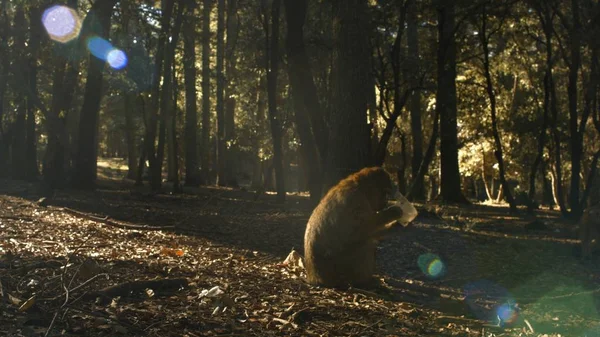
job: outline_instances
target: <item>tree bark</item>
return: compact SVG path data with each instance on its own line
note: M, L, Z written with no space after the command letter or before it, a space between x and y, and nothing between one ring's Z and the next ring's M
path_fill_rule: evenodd
M217 0L217 36L216 59L216 74L217 78L216 89L216 93L217 135L217 183L219 186L223 186L227 185L227 180L225 167L226 163L225 122L224 99L225 82L224 69L225 41L224 42L225 28L225 0Z
M274 0L272 4L271 13L271 33L269 37L268 23L265 14L266 53L268 104L268 110L273 142L273 167L275 171L277 197L278 201L283 202L286 197L285 182L283 164L283 154L282 135L281 118L277 106L277 85L279 57L279 28L281 0Z
M334 42L332 80L332 108L330 118L330 128L326 170L325 189L329 188L337 183L341 179L357 171L373 162L370 146L370 129L367 120L368 93L371 73L370 64L371 50L369 40L369 12L366 0L334 0L333 5L333 28Z
M312 72L304 44L303 28L307 9L307 0L285 0L285 12L287 23L287 33L286 44L288 64L288 71L294 108L294 113L297 131L301 142L300 151L304 163L311 163L305 166L311 201L316 204L321 198L323 157L319 154L325 150L326 140L322 109L316 96L316 89L312 76ZM320 139L321 145L317 146L317 139ZM311 127L311 117L315 122Z
M486 81L486 89L490 103L490 108L492 128L492 132L494 140L495 148L494 154L498 163L499 169L499 176L503 192L498 194L504 196L509 204L511 212L516 212L517 209L515 201L513 197L506 179L505 166L503 158L503 150L500 135L498 130L496 108L496 97L494 91L490 69L490 62L489 57L490 53L489 46L489 36L487 30L487 18L486 7L484 4L483 9L481 30L479 35L480 37L483 50L483 61L484 73Z
M439 1L437 6L438 14L438 56L437 73L438 78L436 98L436 107L439 111L441 122L441 140L440 145L441 151L441 191L442 199L446 202L469 203L462 193L458 159L457 111L456 92L456 43L454 34L455 28L455 0L448 1Z
M145 151L149 164L149 174L150 186L153 191L158 191L161 189L162 175L162 155L160 155L160 144L158 150L155 146L159 116L158 114L159 110L161 86L161 77L163 74L163 65L165 58L167 39L170 33L171 24L171 20L174 4L174 0L166 0L162 2L161 11L162 11L161 24L154 64L154 73L151 91L151 101L149 109L145 109L148 113L146 125L147 127L145 138ZM161 129L164 138L164 120L161 116ZM170 81L170 79L162 79L165 81Z
M569 201L570 211L571 215L575 218L579 218L582 213L583 209L580 203L580 183L581 161L583 153L583 134L579 132L579 125L578 121L579 117L578 108L578 75L581 64L581 25L579 17L579 0L571 0L572 22L569 30L570 56L567 90L568 96L569 118L569 125L571 156L571 171ZM587 119L582 119L583 126L587 121Z
M195 10L194 6L188 6L187 14L184 19L184 32L183 36L184 44L184 60L183 64L184 68L185 94L185 105L186 109L185 116L185 186L197 186L199 183L199 176L197 154L197 107L196 103L197 99L196 82L196 27Z
M209 180L210 163L209 162L211 145L210 144L210 60L210 55L211 51L210 46L210 19L212 0L204 0L203 4L202 43L202 128L201 151L201 183L208 184Z
M103 91L103 72L105 61L90 54L83 102L80 115L78 143L78 148L75 163L74 183L76 187L83 188L92 188L95 184L97 169L97 155L98 149L97 145L99 109ZM80 39L84 44L88 36L96 35L107 39L109 35L112 9L119 0L97 0L92 6L84 21Z
M184 5L181 1L177 6L177 10L170 41L166 46L167 50L165 56L163 80L163 84L161 92L161 113L162 119L161 124L164 123L166 131L166 140L168 151L168 166L170 169L170 179L173 185L173 192L177 193L181 191L178 168L178 150L176 144L176 103L173 96L175 83L174 74L175 51L179 40L179 35L183 20ZM161 131L158 142L158 159L161 163L164 155L164 142L163 129L161 126Z
M237 60L235 52L237 44L239 29L237 0L229 0L227 6L227 22L226 26L227 38L225 46L225 73L224 92L226 97L224 102L225 136L225 175L227 179L226 184L232 187L237 187L239 186L235 172L235 168L239 166L237 163L237 159L234 155L235 143L235 113L237 101L235 93L237 88L233 85L232 80L237 78L236 70Z
M40 18L41 14L40 8L36 6L32 6L29 11L29 48L28 69L29 71L27 80L28 84L27 99L27 129L26 158L26 174L28 180L35 180L39 174L37 162L37 145L38 141L37 137L35 115L37 110L34 101L38 94L37 81L38 68L37 64L42 32L42 26Z
M8 79L9 77L10 59L9 38L12 34L8 15L4 9L6 0L3 0L0 4L0 175L4 176L8 174L9 164L8 152L9 144L8 134L1 121L3 121L5 112L4 107Z
M136 129L133 112L135 108L135 94L131 93L126 93L124 97L124 105L125 125L126 143L127 147L128 167L127 179L136 179L137 175L137 164L138 156L136 140Z
M423 135L421 117L422 110L421 101L421 90L413 90L409 97L410 123L413 148L411 166L414 191L411 190L412 198L416 200L425 200L424 180L424 176L419 175L419 170L423 157ZM410 1L407 10L407 27L408 61L412 70L409 79L412 88L416 88L419 84L418 78L420 75L420 65L419 48L418 29L416 1Z

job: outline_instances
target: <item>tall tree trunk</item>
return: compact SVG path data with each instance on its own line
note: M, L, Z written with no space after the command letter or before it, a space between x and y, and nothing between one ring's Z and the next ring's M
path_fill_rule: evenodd
M495 148L494 154L498 163L499 169L499 175L502 191L499 195L503 195L509 204L511 212L517 212L516 204L511 192L506 178L505 165L503 158L503 152L501 140L498 130L496 108L496 97L494 92L490 69L489 50L489 36L487 30L487 19L486 6L484 5L483 9L481 30L479 35L481 40L483 51L483 61L484 73L486 81L486 89L490 103L490 107L492 128L492 132L494 140Z
M251 185L252 189L257 190L264 188L263 169L262 170L263 163L263 159L260 155L261 147L262 146L261 142L262 136L258 129L253 139L253 147L255 160ZM260 131L260 126L265 124L265 119L267 104L267 98L265 97L266 91L266 81L264 76L260 76L256 88L256 107L257 105L254 122L256 126Z
M401 51L401 43L405 25L406 23L406 4L411 2L410 0L399 8L399 12L398 29L392 49L391 58L393 77L392 89L393 93L393 111L390 116L386 118L386 125L383 131L380 139L375 151L374 158L374 163L379 166L383 165L387 151L387 147L393 131L396 127L396 123L408 99L411 90L409 89L401 93L401 83L400 78L402 69L401 66L404 60Z
M209 162L211 145L210 144L210 55L211 51L210 46L210 19L212 0L204 0L203 5L202 28L202 128L201 151L201 182L208 185L209 179L210 164Z
M277 89L279 54L279 29L281 0L274 0L272 4L271 13L271 34L269 35L268 23L266 19L267 15L265 17L266 49L267 86L268 98L268 110L273 142L273 167L275 171L277 196L278 201L283 202L286 197L285 182L283 164L283 153L282 134L281 117L278 110L277 103L277 97L278 93ZM267 10L265 7L265 14Z
M595 41L591 43L592 54L590 62L591 64L588 78L587 89L584 96L584 110L582 116L582 121L579 127L580 140L583 144L583 137L585 133L586 125L590 115L592 116L592 124L594 125L598 135L600 135L600 122L598 114L600 114L600 110L597 110L598 105L598 78L599 74L598 63L598 56L599 48ZM584 210L587 204L591 191L594 186L597 173L597 165L600 158L600 150L597 150L592 158L590 169L583 194L580 203L581 208L580 211ZM574 214L574 218L578 220L581 215L581 212Z
M35 180L39 174L37 162L37 141L35 114L37 109L34 102L38 95L37 82L37 77L38 69L37 64L42 32L42 26L40 18L41 14L40 8L36 6L32 6L29 11L29 45L28 73L27 116L27 133L26 156L26 172L28 180Z
M216 74L217 78L216 89L216 103L217 125L216 142L217 140L217 184L224 187L227 183L227 180L225 167L226 163L225 122L224 99L225 82L224 69L224 65L225 43L224 39L225 27L225 0L217 0L217 37L216 60Z
M412 171L412 178L414 186L414 191L411 190L413 199L418 200L425 200L424 181L424 177L418 174L421 163L423 159L423 135L421 117L422 110L421 101L421 94L420 90L413 90L409 98L410 122L413 148L411 165ZM411 87L415 88L419 85L418 78L420 74L419 42L418 35L418 29L416 1L410 1L407 10L407 29L408 61L412 70L409 78Z
M196 102L197 98L196 85L196 32L194 6L188 6L188 12L184 19L184 32L183 36L184 44L184 68L186 109L185 116L185 186L195 186L199 184L199 178L197 154L197 107Z
M12 134L11 145L11 161L12 177L18 179L27 179L26 157L23 155L26 151L26 107L25 94L27 90L27 85L26 80L21 72L27 65L22 63L25 58L26 42L26 25L25 12L23 6L19 5L16 10L14 18L14 61L20 66L16 67L12 67L12 74L18 81L14 89L16 95L14 103L16 107L16 114L14 123L11 127Z
M330 119L330 130L326 169L325 190L334 185L342 178L370 164L373 158L369 144L370 132L367 116L368 95L371 72L370 65L371 50L369 40L369 14L367 0L334 0L333 5L333 31L334 41L332 80L332 109Z
M571 175L570 184L569 203L571 210L571 214L578 218L582 212L582 208L580 204L580 182L581 160L583 152L583 135L579 133L578 126L578 120L579 116L578 109L578 74L581 63L581 38L580 34L581 26L579 18L579 0L571 0L572 21L569 33L570 51L570 60L569 65L567 90L568 94L569 120L570 143L571 153ZM587 122L583 121L584 125Z
M171 36L171 40L167 45L164 68L163 83L161 94L161 113L166 130L166 141L168 149L168 166L170 169L171 180L173 184L173 192L178 193L181 189L179 180L178 163L178 152L176 144L176 103L173 96L175 83L174 70L175 53L183 20L183 14L185 7L183 3L179 2L177 6L177 11ZM163 153L161 150L165 147L160 143L164 143L164 138L159 135L158 147L158 160L162 163Z
M0 1L0 175L5 176L8 174L9 162L8 154L9 142L7 131L4 127L3 123L5 111L4 110L4 103L6 94L7 84L9 76L10 60L9 37L12 36L9 17L6 11L6 4L7 0Z
M235 172L235 168L239 166L236 162L237 160L233 153L235 145L235 122L236 96L237 86L233 86L232 79L238 78L236 72L237 58L235 53L237 44L239 29L237 0L229 0L227 6L227 20L226 28L227 36L225 48L225 79L224 86L225 98L224 105L225 131L225 164L225 168L227 180L226 185L234 187L239 186Z
M105 61L90 54L84 97L80 115L78 145L78 150L75 165L75 171L74 182L76 187L83 188L90 188L94 186L97 172L97 153L98 149L97 144L99 110L102 96L103 72ZM109 35L112 9L119 0L97 0L92 6L84 21L81 41L85 41L88 36L96 35L107 39Z
M285 12L287 23L287 31L286 44L288 63L288 73L290 81L297 131L301 142L300 147L301 156L304 163L311 163L306 165L307 178L311 201L316 204L320 199L321 195L323 158L320 153L316 138L320 137L324 138L324 131L322 110L316 96L316 91L308 58L304 44L303 27L305 22L308 0L285 0ZM311 109L315 109L319 115L313 118L319 126L311 126ZM326 144L326 139L321 139L323 149ZM317 131L318 127L323 127L323 131Z
M168 38L170 32L171 20L174 4L174 0L166 0L162 2L161 10L162 14L161 21L161 29L158 40L157 49L155 56L153 81L151 91L151 103L149 109L145 109L148 113L146 125L147 127L145 138L145 151L149 164L149 176L151 189L154 191L160 190L162 177L162 157L160 147L156 149L155 145L159 116L158 114L159 110L161 86L160 86ZM161 116L161 130L164 138L164 120ZM162 79L165 81L170 81L170 79Z
M441 191L442 199L446 202L468 203L461 190L461 182L458 161L457 109L456 92L456 43L454 34L455 28L455 0L438 1L438 54L437 73L438 78L436 98L436 107L439 111L441 122L441 140L440 144L441 150Z
M417 176L413 178L413 181L407 194L407 198L412 201L414 191L417 187L416 186L416 182L420 180L424 181L425 176L429 170L430 163L432 162L435 151L436 145L439 135L439 110L436 109L433 119L433 124L432 131L428 145L423 159L420 164ZM430 191L430 195L434 195L435 191Z
M136 139L136 128L134 119L133 112L135 108L135 94L130 93L126 93L124 99L125 128L126 138L127 151L128 163L128 168L127 179L136 179L137 175L137 163L138 157Z

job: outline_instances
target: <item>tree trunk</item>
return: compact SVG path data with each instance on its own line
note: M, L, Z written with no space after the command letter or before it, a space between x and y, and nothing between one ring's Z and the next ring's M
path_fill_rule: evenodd
M334 41L332 80L332 109L330 119L330 128L325 185L326 190L337 183L341 179L372 163L372 155L369 144L370 130L367 121L367 115L368 95L371 72L370 65L371 50L369 40L369 23L368 6L366 0L334 0L333 5L333 31Z
M406 9L404 6L400 6L399 10L398 29L391 52L391 59L393 78L392 88L393 94L393 111L390 116L386 120L386 124L376 148L374 155L374 161L375 165L380 166L384 163L387 152L387 147L393 131L397 127L396 123L409 97L411 90L406 90L401 95L401 83L400 79L401 71L401 65L403 62L403 57L401 53L401 45L404 28L406 24Z
M266 52L268 107L269 117L273 142L273 167L275 171L277 198L279 202L284 202L286 197L285 182L283 164L283 151L282 136L281 117L278 110L277 103L277 99L278 93L277 88L279 55L279 28L281 0L274 0L271 9L271 37L269 34L268 23L265 16Z
M161 30L159 35L154 65L154 74L151 92L151 101L149 109L145 109L148 113L146 125L147 127L145 138L145 150L149 165L149 178L152 191L159 191L161 187L162 173L162 155L159 155L155 146L156 137L159 118L158 114L159 110L161 86L160 86L167 43L167 39L170 33L171 20L174 4L174 0L166 0L162 2L161 10L162 14L161 21ZM161 118L161 129L164 138L164 119ZM170 79L162 79L165 81L170 81ZM160 140L159 142L159 150L160 148Z
M76 187L83 188L90 188L94 186L97 172L97 153L98 149L97 144L99 110L102 96L103 72L105 61L90 54L83 103L80 114L78 144L78 149L75 164L75 170L74 183ZM96 35L108 39L110 28L112 9L119 0L97 0L92 6L84 21L80 41L85 41L88 36Z
M210 163L209 162L211 145L210 144L210 55L211 51L210 46L210 19L212 0L204 0L203 4L202 43L202 124L201 155L201 183L208 184L209 180Z
M506 179L505 168L505 164L503 158L503 152L501 140L498 130L496 108L496 97L494 91L490 70L489 49L489 37L487 31L487 16L485 4L483 8L481 30L479 36L480 36L483 50L483 61L484 73L486 81L486 89L490 103L490 107L492 128L492 132L494 140L495 148L494 154L498 163L499 169L499 174L502 190L499 196L503 195L509 204L511 212L516 212L517 209L515 201L513 197Z
M569 33L570 43L570 61L568 65L568 83L567 88L568 96L569 118L569 125L571 156L571 173L569 198L570 212L574 218L578 218L582 213L583 209L580 203L580 183L581 161L583 153L583 133L579 133L579 126L578 121L579 117L578 108L578 75L581 62L581 26L579 16L579 0L571 0L572 21ZM588 118L582 119L582 124L585 125Z
M458 158L457 113L456 90L456 45L454 33L455 29L455 0L438 2L438 57L437 70L438 78L436 100L436 107L439 111L441 122L441 140L440 145L441 151L441 191L442 199L446 202L468 203L467 199L462 195Z
M413 200L413 193L416 188L416 182L420 180L424 181L425 176L429 170L430 163L432 162L438 137L439 137L439 112L437 109L434 114L433 121L432 133L430 137L429 143L422 161L419 166L419 170L416 177L415 176L409 190L408 189L407 197L409 200ZM430 191L431 196L435 191Z
M316 90L312 76L312 72L305 49L303 31L307 8L307 0L285 0L285 12L288 26L286 44L288 63L288 71L294 108L294 113L297 131L301 142L300 151L303 163L311 163L305 166L311 201L316 204L320 199L321 195L323 158L320 153L316 138L321 137L321 147L323 152L327 141L323 138L325 132L323 125L322 110L316 96ZM315 109L319 116L312 116L317 125L311 126L311 115L310 109ZM322 126L321 132L316 130Z
M9 142L7 131L3 126L4 114L4 105L8 80L9 76L10 60L9 38L12 34L8 15L5 10L0 10L0 176L6 176L9 172L9 160L8 156ZM0 8L5 8L5 0L0 3Z
M42 31L42 26L40 18L41 12L38 6L31 6L29 13L29 48L28 70L29 70L27 82L28 82L27 105L27 131L26 156L26 173L28 181L36 179L39 174L37 162L37 141L35 114L37 110L34 101L38 94L37 83L37 77L38 69L37 65L40 42Z
M224 67L225 43L224 39L225 27L225 0L217 0L217 36L216 59L216 74L217 78L216 89L216 102L217 124L217 159L217 183L219 186L223 186L227 185L227 180L225 167L226 163L225 113L224 108L224 96L225 84Z
M164 123L166 130L166 139L168 150L168 166L170 169L170 179L173 184L173 192L178 193L181 189L179 180L178 163L178 150L176 144L176 103L173 97L174 87L176 85L174 77L174 70L175 52L179 39L179 35L183 21L184 3L178 3L176 16L171 36L171 40L168 44L165 59L163 81L163 85L161 93L161 114L163 118L161 123ZM158 161L162 162L163 152L162 153L164 139L159 135Z
M253 138L253 147L255 160L251 186L253 190L261 190L264 186L263 171L262 167L263 163L263 159L260 154L262 144L261 143L262 136L260 132L255 132L255 136ZM260 76L258 80L256 91L256 103L255 124L257 128L264 124L267 105L267 100L265 96L266 92L266 82L264 76Z
M413 90L409 98L410 122L413 148L411 165L412 171L412 178L414 186L414 191L411 190L412 198L416 200L425 200L424 185L424 176L419 176L419 170L423 157L423 135L421 117L421 94L420 90ZM410 1L407 10L407 25L408 61L412 70L409 78L411 87L415 88L419 85L418 80L420 73L419 45L416 1Z
M197 154L197 107L196 102L197 98L196 85L196 53L195 49L196 45L196 20L193 6L188 6L188 12L184 19L184 32L183 36L184 44L184 60L183 64L184 68L185 88L185 107L186 105L185 119L185 186L196 186L200 183L199 178Z
M239 29L237 0L229 0L227 6L227 23L226 27L227 36L225 48L225 75L224 90L226 99L224 103L225 132L225 167L226 185L234 187L239 187L235 170L239 165L233 151L235 147L235 111L237 102L235 97L237 88L230 82L237 77L237 58L235 53L237 44Z
M133 110L135 109L135 99L132 93L126 93L124 99L125 130L126 138L127 151L128 163L128 168L127 179L136 179L137 173L137 163L138 157L136 139L136 127L133 114Z

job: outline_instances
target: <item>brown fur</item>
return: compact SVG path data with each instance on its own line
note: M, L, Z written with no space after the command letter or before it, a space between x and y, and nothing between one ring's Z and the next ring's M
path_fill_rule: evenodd
M579 233L579 238L581 241L581 253L583 258L590 257L594 250L596 250L600 240L600 204L599 204L585 210L580 222Z
M308 282L315 285L321 285L334 287L341 286L366 284L370 282L375 268L375 255L377 240L381 234L391 227L393 222L402 215L402 210L397 206L387 207L387 198L396 191L395 186L387 172L378 166L364 169L349 176L330 189L314 210L308 222L304 238L305 264Z

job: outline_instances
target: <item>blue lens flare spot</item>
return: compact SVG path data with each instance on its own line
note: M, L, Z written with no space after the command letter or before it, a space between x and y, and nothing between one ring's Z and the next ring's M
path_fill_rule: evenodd
M94 36L87 40L87 47L91 54L100 59L106 61L108 57L108 55L114 48L110 42L98 36Z
M514 304L510 303L506 303L497 307L496 312L499 322L500 325L510 324L515 323L518 317L518 312L517 308Z
M78 36L81 28L81 21L74 10L65 6L55 5L45 10L42 16L42 23L50 37L52 39L58 42L65 43L74 39Z
M430 253L419 255L417 263L420 269L427 277L432 278L438 278L444 275L446 269L445 265L438 255Z
M107 57L107 61L111 67L118 70L123 68L127 65L128 61L126 54L121 50L118 49L114 49L108 53Z

